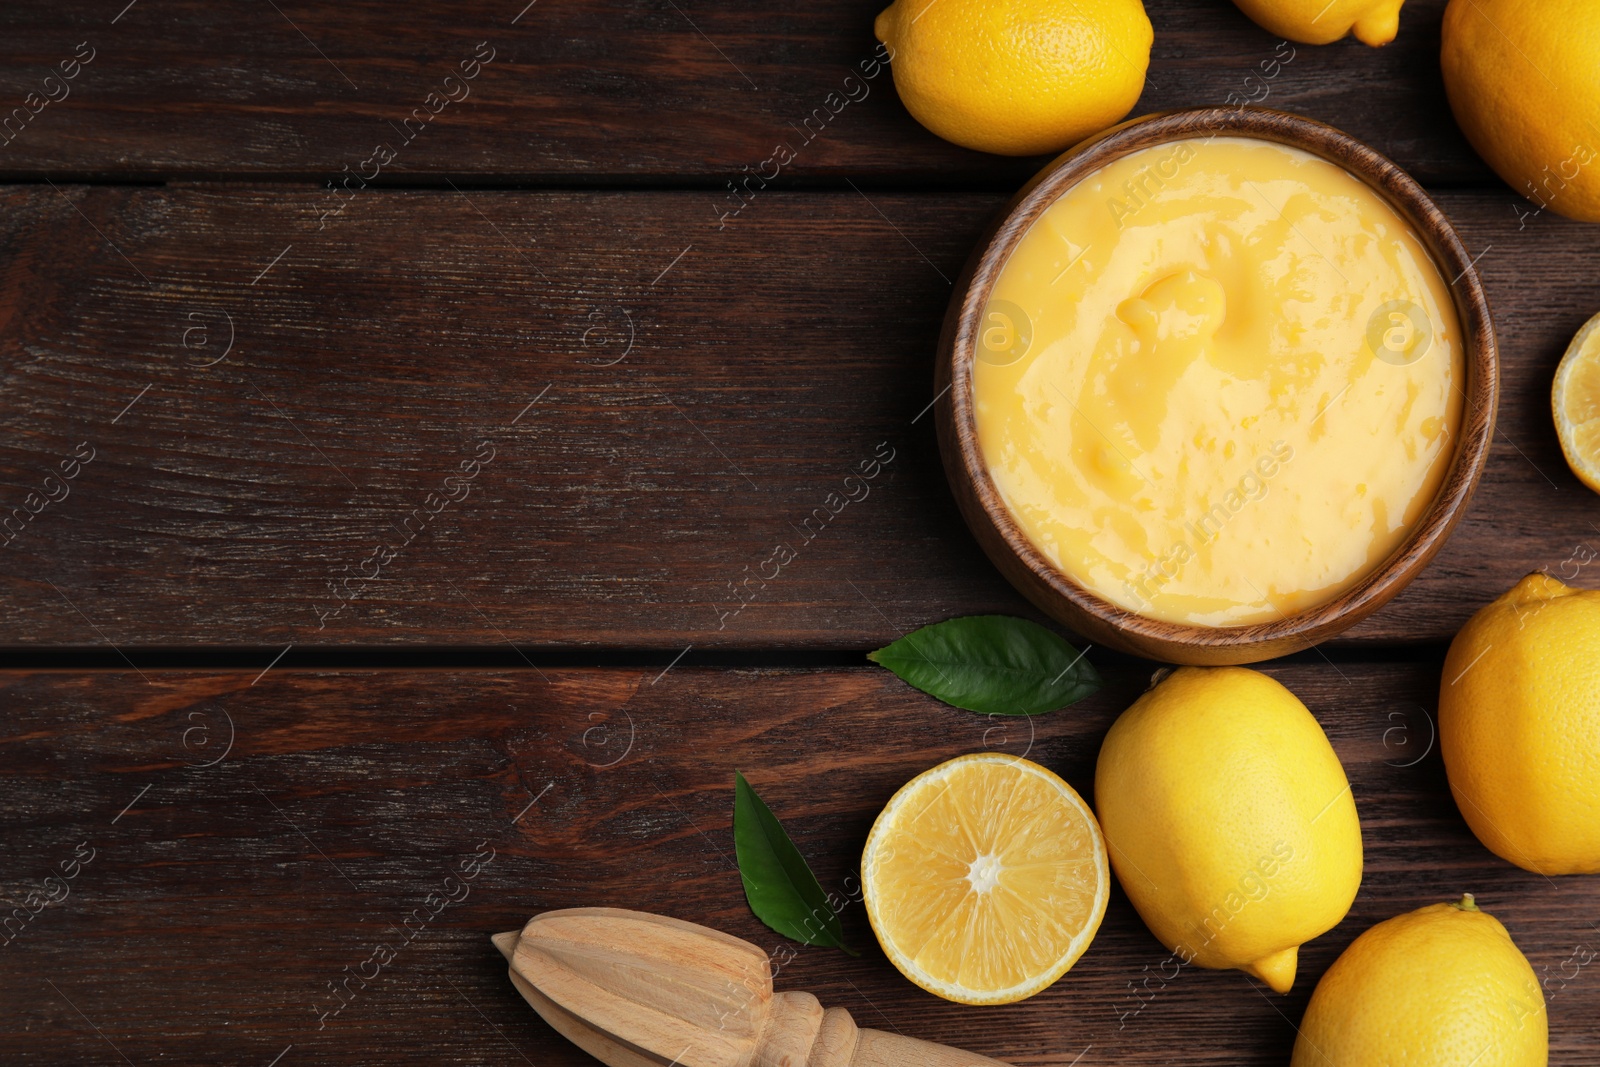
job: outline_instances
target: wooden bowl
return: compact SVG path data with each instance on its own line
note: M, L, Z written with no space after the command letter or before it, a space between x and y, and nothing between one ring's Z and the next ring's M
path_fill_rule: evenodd
M1052 162L1025 186L986 234L958 280L944 324L937 367L937 422L942 458L958 504L982 547L1001 572L1041 610L1094 643L1169 662L1209 665L1253 662L1302 650L1342 632L1386 603L1435 555L1464 512L1487 460L1498 396L1498 355L1487 299L1468 254L1446 218L1415 181L1379 153L1327 125L1285 113L1259 108L1202 108L1160 113L1125 123L1083 143ZM1173 623L1142 616L1101 598L1057 570L1019 530L994 485L977 443L972 375L981 316L1004 264L1034 221L1063 193L1093 171L1129 153L1163 143L1219 133L1260 139L1302 149L1341 167L1377 191L1416 231L1449 285L1464 335L1465 395L1461 432L1439 493L1407 540L1380 566L1334 600L1275 621L1226 628Z

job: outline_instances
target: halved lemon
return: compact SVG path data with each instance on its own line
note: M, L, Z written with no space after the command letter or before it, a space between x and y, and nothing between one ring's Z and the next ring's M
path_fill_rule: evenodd
M1552 390L1552 407L1559 440L1568 464L1581 481L1592 490L1600 493L1600 315L1595 315L1577 332L1557 369Z
M1107 905L1110 877L1103 835L1092 812L1072 787L1052 772L1025 759L994 753L961 756L924 772L902 787L879 815L869 835L862 858L863 895L870 924L888 958L910 980L927 991L962 1004L1003 1004L1030 998L1060 978L1085 951L1100 926Z

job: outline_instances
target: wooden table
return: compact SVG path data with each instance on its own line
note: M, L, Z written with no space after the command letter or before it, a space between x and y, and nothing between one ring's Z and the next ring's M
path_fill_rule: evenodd
M1600 1064L1600 880L1539 878L1497 860L1473 840L1449 798L1431 727L1444 644L1473 610L1537 567L1592 585L1600 502L1566 470L1549 421L1548 382L1567 339L1600 305L1600 230L1536 211L1488 174L1450 120L1436 63L1443 0L1410 0L1393 46L1300 47L1273 79L1258 80L1278 42L1221 0L1149 0L1157 43L1141 111L1248 97L1329 122L1373 144L1427 183L1477 256L1502 340L1504 395L1491 463L1468 518L1443 553L1399 600L1336 643L1266 667L1317 712L1352 778L1368 851L1365 884L1349 918L1305 949L1295 991L1280 998L1238 972L1178 971L1117 891L1093 950L1051 990L1018 1007L960 1008L916 990L884 961L854 900L842 917L861 958L785 942L749 914L731 856L732 770L741 769L785 822L825 886L846 894L869 822L896 786L940 759L983 748L1030 754L1089 795L1098 740L1153 666L1094 650L1108 687L1080 706L1029 722L996 722L942 706L865 663L861 654L923 624L975 611L1035 615L984 560L953 509L927 415L935 334L954 277L983 222L1042 161L985 157L940 142L907 117L873 51L874 4L476 0L446 4L72 0L0 7L0 104L54 98L11 115L0 150L0 513L12 515L0 561L0 890L13 908L56 875L68 896L7 926L0 952L0 1060L7 1064L585 1064L524 1006L486 938L546 908L595 903L653 909L718 926L772 950L780 988L807 988L872 1024L1028 1065L1284 1063L1315 978L1371 922L1468 890L1507 924L1546 984L1555 1064ZM893 453L868 494L809 536L798 526L861 458ZM397 954L347 1002L331 992L383 942ZM798 555L751 600L743 578L781 542ZM770 187L730 193L782 143L796 156ZM446 876L473 868L465 898L438 907Z

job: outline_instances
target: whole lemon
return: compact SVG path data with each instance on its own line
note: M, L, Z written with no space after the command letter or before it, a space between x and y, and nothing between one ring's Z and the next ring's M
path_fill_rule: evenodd
M1469 894L1456 904L1435 904L1381 922L1361 934L1332 965L1316 987L1299 1030L1290 1067L1375 1067L1392 1064L1474 1067L1543 1067L1548 1061L1548 1024L1544 1000L1534 972L1501 923L1479 909Z
M895 86L909 113L935 134L964 147L1006 155L1027 155L1061 151L1125 118L1142 92L1154 34L1139 0L898 0L877 16L874 33L890 50Z
M1449 783L1463 817L1481 842L1497 855L1528 870L1547 875L1600 872L1600 591L1574 589L1541 572L1526 576L1506 594L1477 612L1452 640L1441 680L1438 733Z
M1579 220L1600 221L1600 85L1595 56L1600 53L1600 5L1591 0L1451 0L1443 20L1441 61L1447 93L1457 122L1476 151L1513 189L1538 205Z
M1098 757L1095 792L1099 818L1118 880L1150 930L1186 963L1247 970L1280 993L1292 987L1299 945L1334 927L1347 913L1362 879L1362 845L1355 805L1344 770L1316 719L1290 691L1264 674L1246 668L1185 668L1174 671L1124 712L1109 731Z
M1301 43L1317 45L1334 42L1353 32L1358 39L1367 45L1380 46L1391 42L1397 34L1399 15L1404 0L1235 0L1236 5L1254 22L1278 36Z

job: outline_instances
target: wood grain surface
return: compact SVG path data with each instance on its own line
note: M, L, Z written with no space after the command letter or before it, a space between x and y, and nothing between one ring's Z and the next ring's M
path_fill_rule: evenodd
M17 904L55 875L61 900L9 929L0 954L0 1057L6 1064L218 1063L293 1064L534 1064L586 1067L588 1061L537 1020L512 987L488 937L548 908L598 904L659 911L745 937L773 955L779 989L807 989L871 1027L942 1042L1021 1065L1284 1064L1315 979L1372 922L1468 891L1506 925L1546 985L1554 1065L1594 1064L1593 1021L1600 1009L1600 971L1585 965L1599 946L1600 881L1545 878L1512 868L1476 843L1452 804L1431 733L1439 663L1278 666L1270 669L1320 717L1351 779L1367 851L1364 884L1348 919L1305 948L1294 991L1280 998L1240 973L1175 967L1117 888L1091 950L1057 985L1022 1005L976 1009L943 1002L901 979L876 946L853 892L860 848L877 810L911 776L955 754L987 749L1029 754L1091 798L1097 746L1111 722L1145 684L1148 668L1103 659L1110 685L1080 706L1031 721L989 719L942 706L876 669L797 671L336 672L0 674L6 718L0 745L0 892ZM767 930L748 912L731 854L732 771L741 769L787 827L824 886L844 900L843 929L861 957L794 944ZM397 951L375 976L369 960L379 943ZM339 1000L328 988L356 972L367 976Z
M973 611L1034 614L980 554L950 499L928 415L938 327L955 278L987 218L1045 161L978 155L939 141L907 116L873 50L875 3L750 5L727 0L223 4L201 0L65 0L0 4L0 320L0 655L13 664L133 661L129 669L0 672L0 1064L590 1064L522 1003L487 937L547 908L600 904L656 910L728 930L772 953L779 989L808 989L868 1026L956 1045L1021 1066L1285 1063L1314 980L1368 924L1468 890L1507 925L1545 983L1557 1067L1598 1063L1600 882L1522 873L1482 849L1453 808L1432 736L1441 640L1529 569L1600 586L1600 501L1566 470L1549 420L1549 380L1569 337L1600 305L1594 233L1516 198L1475 158L1448 113L1437 63L1443 0L1408 0L1393 45L1284 46L1223 0L1148 0L1156 37L1147 88L1135 111L1253 101L1325 121L1373 145L1433 189L1483 274L1504 361L1499 431L1468 519L1413 586L1332 649L1267 666L1320 716L1351 778L1366 841L1366 881L1347 921L1305 949L1295 990L1278 998L1240 974L1177 968L1117 890L1094 947L1058 985L1019 1007L961 1008L916 990L883 959L850 888L873 815L902 782L944 758L987 748L1029 754L1091 796L1096 746L1152 668L1093 649L1109 688L1067 713L1015 723L945 708L875 669L774 670L781 663L845 662L922 624ZM750 915L731 859L732 770L748 775L843 907L844 929L862 957L788 943ZM419 669L497 649L528 670ZM245 674L151 668L222 660L260 663ZM686 651L753 669L665 667ZM328 671L267 666L290 648ZM763 182L778 145L795 158Z
M984 559L959 518L940 468L928 408L939 323L955 276L998 196L766 191L725 225L707 192L365 192L329 218L324 194L232 186L155 189L41 185L0 190L0 518L8 519L0 561L0 647L523 644L561 648L875 648L919 625L966 612L1030 610ZM1549 418L1548 383L1570 336L1600 305L1592 229L1547 214L1528 219L1509 192L1444 192L1438 198L1482 272L1500 335L1503 398L1488 468L1462 527L1415 583L1346 639L1379 643L1447 639L1472 611L1536 568L1592 585L1600 501L1567 471Z
M379 184L458 177L491 182L696 180L720 189L789 144L796 156L783 178L1017 185L1043 161L1005 159L955 148L916 125L897 100L886 67L867 79L878 0L751 5L730 0L577 0L565 3L502 0L396 6L372 0L331 5L295 0L245 5L189 0L96 0L92 3L13 3L0 8L0 102L8 113L35 93L46 102L16 120L0 146L0 177L296 177L320 182L357 174ZM1223 0L1149 0L1155 39L1146 89L1134 112L1250 100L1325 120L1372 144L1427 181L1483 180L1489 176L1448 117L1437 60L1444 0L1409 0L1396 42L1379 50L1348 40L1332 46L1286 48ZM62 84L59 69L84 44L93 59ZM463 83L460 65L480 52L489 58ZM388 163L367 163L383 144L395 151ZM404 125L422 107L428 120Z

